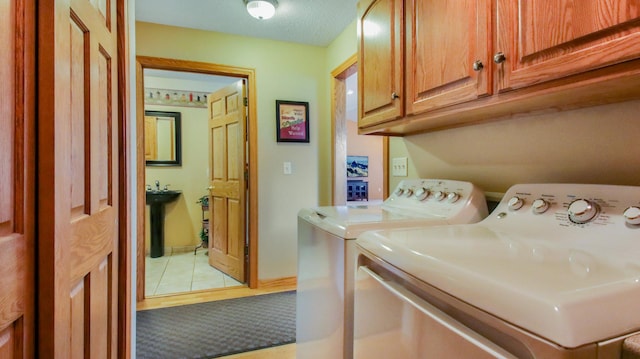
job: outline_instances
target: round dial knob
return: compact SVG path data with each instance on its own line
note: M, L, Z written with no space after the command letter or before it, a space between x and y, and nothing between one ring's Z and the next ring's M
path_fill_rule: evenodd
M547 211L550 205L547 201L541 198L534 200L532 204L532 209L533 213L537 214L541 214Z
M404 192L404 189L400 187L396 189L395 193L397 196L401 196Z
M447 201L450 203L455 203L460 197L460 195L458 193L454 192L450 192L447 196Z
M524 200L516 196L515 196L510 199L509 200L507 204L509 209L510 210L515 211L520 209L524 204Z
M411 197L413 194L413 189L406 189L406 192L405 190L404 194L406 197Z
M579 224L583 224L588 222L595 218L599 211L599 207L594 203L588 200L582 199L577 199L570 204L568 208L568 212L569 218L572 222Z
M625 219L626 223L633 225L639 225L640 223L640 207L635 206L631 206L624 211L623 215Z
M429 194L429 190L422 187L421 187L417 189L416 190L414 193L416 199L422 201L426 199L427 198Z
M434 193L434 198L438 201L442 201L446 196L446 194L442 191L438 191Z

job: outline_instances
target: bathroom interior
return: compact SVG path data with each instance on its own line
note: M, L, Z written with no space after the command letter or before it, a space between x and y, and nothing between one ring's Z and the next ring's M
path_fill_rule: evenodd
M145 181L147 192L147 204L164 194L171 193L175 195L168 201L159 205L163 207L160 219L154 223L152 205L146 205L145 223L145 297L163 296L194 291L240 286L245 285L209 265L205 238L207 238L209 212L207 207L208 185L208 124L206 95L239 79L238 78L151 69L144 69L145 106ZM155 230L163 232L163 245L151 240Z

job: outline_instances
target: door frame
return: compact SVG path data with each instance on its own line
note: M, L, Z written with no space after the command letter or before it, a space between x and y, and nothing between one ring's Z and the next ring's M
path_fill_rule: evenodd
M137 201L136 215L137 221L136 233L137 243L137 277L136 284L137 294L136 298L139 303L145 298L145 188L144 130L144 69L152 69L200 73L210 75L227 76L247 79L248 109L249 120L247 124L248 146L248 192L247 201L248 253L247 284L249 288L257 288L258 233L258 192L257 135L257 111L256 78L254 69L200 62L144 56L136 56L136 101L137 105L136 126L137 137L136 142L136 161L137 183L136 193Z
M331 73L331 146L332 153L331 158L332 187L331 202L333 206L346 203L347 195L344 180L346 176L347 138L346 115L346 78L357 72L357 54L354 54L344 62L334 69ZM388 136L383 136L382 152L383 150L383 199L388 198L389 141Z

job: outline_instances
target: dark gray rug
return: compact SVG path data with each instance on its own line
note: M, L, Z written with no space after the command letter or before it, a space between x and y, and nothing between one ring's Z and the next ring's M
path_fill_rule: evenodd
M295 342L295 325L296 291L285 292L174 307L149 310L137 312L136 353L138 359L176 359L180 358L193 359L216 358L222 356L291 343Z

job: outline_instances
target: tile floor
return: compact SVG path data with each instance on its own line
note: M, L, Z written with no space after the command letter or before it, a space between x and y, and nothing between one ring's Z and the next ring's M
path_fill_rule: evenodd
M243 284L212 267L208 263L208 257L205 253L206 249L201 249L194 255L193 251L189 252L171 254L156 258L150 258L147 254L145 264L145 296L153 296L227 287L242 286Z

